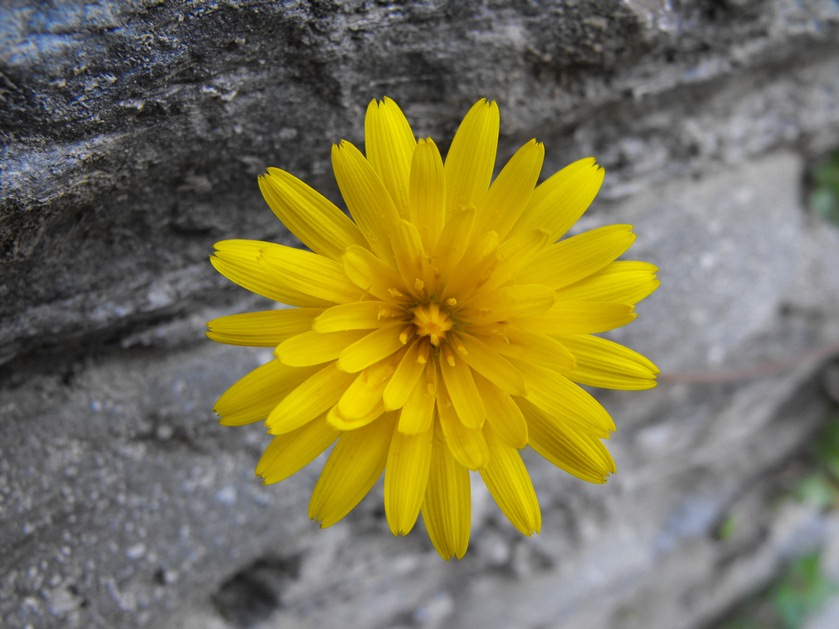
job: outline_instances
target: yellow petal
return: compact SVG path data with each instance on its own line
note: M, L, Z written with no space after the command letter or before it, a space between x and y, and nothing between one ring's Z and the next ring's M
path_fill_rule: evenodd
M613 389L632 390L650 389L656 386L656 376L660 371L652 362L642 355L617 343L601 338L587 335L585 336L562 337L562 343L575 355L577 362L576 368L565 375L572 381L587 385Z
M520 281L544 284L554 289L558 289L578 281L598 271L613 261L627 250L635 240L635 236L630 225L608 225L569 238L553 245L525 269L519 276Z
M262 194L271 209L287 228L314 252L337 260L346 248L353 245L366 245L365 239L354 223L338 208L319 193L294 176L280 169L268 168L266 174L259 176L258 183Z
M400 332L404 327L404 323L398 322L370 332L344 349L338 357L338 368L347 372L355 373L389 356L404 347L400 337Z
M289 477L307 465L329 447L338 437L340 433L327 423L324 415L291 432L281 435L275 436L263 454L256 468L256 475L262 478L265 484L277 483Z
M424 433L409 436L394 430L387 460L384 485L384 502L385 512L391 532L395 535L407 535L414 526L422 504L428 480L431 462L434 431L430 426Z
M283 398L316 370L312 368L295 368L284 365L279 360L273 360L252 371L235 383L220 397L214 406L214 410L220 417L220 421L223 425L232 426L241 425L266 419L274 408L281 402Z
M487 194L477 207L476 218L476 230L491 229L497 232L501 239L505 237L515 223L526 206L534 190L541 170L545 152L544 145L534 139L522 146L507 163L492 184Z
M341 434L317 482L310 500L308 513L310 518L319 522L322 528L328 527L342 519L362 500L379 478L385 466L396 417L386 417L361 428Z
M481 477L501 510L518 530L526 536L539 532L541 527L541 512L536 494L526 468L517 450L504 444L489 426L484 431L490 451L490 461L480 472Z
M455 460L444 443L435 438L432 447L432 457L422 510L423 519L430 538L435 548L444 559L448 560L453 557L462 558L468 547L471 523L471 489L469 471Z
M472 470L480 469L487 464L489 457L489 451L484 437L480 428L468 428L459 418L451 399L442 386L437 396L437 406L443 433L447 446L459 463Z
M440 279L440 283L444 285L463 257L470 243L470 237L474 216L474 208L469 208L465 210L452 212L447 215L448 219L438 239L437 244L430 260L430 264Z
M613 420L605 409L588 393L566 378L554 371L537 366L518 362L517 365L527 380L529 393L526 398L547 414L561 422L570 424L597 437L607 438L616 429Z
M602 183L605 172L596 162L595 158L584 158L573 163L560 170L537 187L512 231L516 232L542 227L550 232L552 241L556 241L581 217L594 199Z
M487 346L499 354L533 364L537 364L561 372L572 370L576 363L574 355L560 342L548 335L528 331L517 327L509 326L504 328L503 332L492 336L492 326L485 326L477 329L481 331L487 330L490 334L481 338ZM507 391L519 395L524 394L513 391Z
M403 294L408 294L402 279L392 266L384 263L371 252L361 247L350 247L342 257L343 267L346 275L356 286L382 300L390 301L394 290Z
M437 392L437 369L435 363L428 363L425 368L425 372L416 383L407 400L401 410L398 430L402 433L408 435L416 435L424 432L432 426Z
M379 362L363 370L346 390L336 405L334 414L329 418L337 428L344 430L351 430L371 421L380 415L384 410L382 394L404 353L402 352Z
M615 472L614 462L608 451L599 439L584 431L579 430L557 418L552 417L526 400L520 399L519 405L527 420L529 432L528 443L538 453L556 466L581 479L593 483L605 483L608 475Z
M307 251L284 246L263 250L260 262L277 277L277 282L326 302L341 303L359 300L363 296L363 292L348 280L340 263Z
M524 379L518 369L505 359L495 350L477 337L464 333L457 337L462 344L463 350L462 357L470 367L490 381L505 392L517 395L525 395L527 391Z
M393 260L393 255L389 241L388 235L399 219L399 215L391 197L375 170L355 146L348 142L343 141L333 146L332 155L333 170L342 195L356 224L378 257L389 262Z
M209 261L217 271L236 284L252 292L278 302L294 306L323 307L331 304L328 300L315 297L308 292L299 289L280 281L275 272L265 267L262 260L262 252L284 247L277 244L245 240L227 240L214 244L215 252Z
M379 328L391 322L396 316L401 316L402 312L386 302L380 301L363 301L336 305L321 311L321 314L314 319L311 328L320 333L353 330L363 330Z
M334 363L332 363L311 375L291 392L275 407L266 420L266 424L270 434L283 434L296 429L310 421L330 408L339 400L344 391L354 379L355 375L338 370Z
M385 411L383 403L380 398L374 404L370 411L363 415L350 417L351 416L342 415L337 404L327 412L327 421L336 429L342 431L351 431L367 425L380 418Z
M313 320L324 311L318 308L287 308L283 309L228 315L211 320L207 324L207 337L215 341L234 345L274 347L287 338L311 329Z
M499 240L497 232L492 231L476 237L464 255L462 261L448 277L441 299L443 301L453 297L460 301L464 301L473 293L475 288L488 280L494 267Z
M419 299L425 296L424 288L432 283L432 277L428 262L428 256L424 250L420 235L415 226L407 221L399 221L392 235L392 241L396 263L400 273L408 290Z
M543 334L562 335L590 334L603 332L623 326L637 318L633 306L621 303L564 301L555 303L548 312L520 318L516 323L520 328L537 330Z
M537 284L522 284L502 288L492 291L477 291L458 313L459 318L467 323L479 325L495 321L506 321L519 317L547 316L542 314L549 310L554 302L554 291L546 286Z
M425 364L419 360L420 341L414 341L402 357L398 366L384 389L382 397L386 410L395 410L403 407L419 381L425 369Z
M510 395L482 377L478 376L475 380L479 391L484 401L487 412L487 421L501 441L513 448L520 449L527 445L528 436L527 423L519 407Z
M486 412L480 395L475 385L471 369L465 362L458 360L453 365L444 360L439 362L442 378L454 407L454 412L465 427L472 429L478 429L482 426L486 416Z
M383 101L372 100L368 107L365 122L365 146L367 159L379 176L390 195L400 215L407 217L409 181L413 156L417 143L407 119L394 101L386 97Z
M495 253L495 259L489 279L482 284L483 290L489 291L515 279L525 267L542 254L548 242L549 234L546 230L529 230L510 237L500 244Z
M275 350L275 354L284 364L297 367L322 364L337 359L344 349L368 333L366 330L354 330L341 332L322 333L310 330L283 341Z
M557 301L594 301L623 303L633 305L645 298L657 289L660 283L656 276L658 269L653 265L645 262L633 261L617 261L608 265L599 271L569 286L564 287L557 292Z
M470 108L455 134L445 161L444 169L448 210L452 211L477 206L487 192L494 171L500 122L499 110L496 103L482 99Z
M446 192L442 158L436 145L430 138L419 140L412 161L409 190L409 220L417 226L426 251L433 251L446 220Z

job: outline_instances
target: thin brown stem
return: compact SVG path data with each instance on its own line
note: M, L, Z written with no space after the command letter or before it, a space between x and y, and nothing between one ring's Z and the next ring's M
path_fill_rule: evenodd
M724 371L698 372L681 372L663 373L659 375L659 382L671 384L683 383L692 384L707 384L736 382L756 379L792 369L808 362L820 361L839 354L839 342L808 349L783 360L765 362L757 365L740 369Z

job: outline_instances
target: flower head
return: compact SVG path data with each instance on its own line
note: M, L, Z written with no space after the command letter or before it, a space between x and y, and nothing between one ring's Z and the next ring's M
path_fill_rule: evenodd
M544 155L543 145L532 139L517 151L493 181L499 126L498 105L481 99L470 109L456 133L445 161L431 138L417 140L399 107L388 98L370 103L365 120L366 156L345 140L332 148L335 177L351 217L290 173L270 167L258 184L271 210L311 251L260 241L229 240L216 243L212 264L238 286L292 307L223 317L208 323L210 339L231 344L274 347L275 359L237 381L214 406L226 426L264 420L272 438L255 471L268 484L290 477L334 444L311 498L308 515L326 527L340 520L361 501L384 471L385 517L393 534L408 534L421 512L432 543L444 558L462 557L468 545L471 519L470 470L477 470L503 513L525 536L541 530L540 507L519 450L527 445L562 469L586 481L602 483L615 468L602 441L616 428L607 411L577 384L620 389L653 388L657 368L639 353L595 335L629 323L635 316L633 306L657 288L656 267L644 262L616 261L635 240L630 225L611 225L559 240L591 204L605 174L591 157L575 162L537 185Z

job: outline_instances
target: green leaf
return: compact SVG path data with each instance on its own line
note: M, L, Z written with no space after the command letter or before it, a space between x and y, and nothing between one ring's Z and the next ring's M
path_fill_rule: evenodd
M803 556L793 562L779 583L773 588L771 598L785 629L798 629L803 623L806 617L821 607L824 602L839 590L839 588L822 574L820 563L821 558L818 553Z
M835 480L839 481L839 422L835 419L828 423L817 438L815 446L815 451L818 461L825 466L828 471Z
M799 484L794 492L797 499L802 502L809 504L820 509L825 509L830 507L836 503L837 499L837 489L822 473L813 473L803 479Z
M809 196L809 208L815 213L834 223L839 225L839 152L836 152L815 167L813 174L813 188Z
M730 539L735 532L737 523L735 517L729 514L725 519L718 527L716 531L716 535L719 540L724 541Z

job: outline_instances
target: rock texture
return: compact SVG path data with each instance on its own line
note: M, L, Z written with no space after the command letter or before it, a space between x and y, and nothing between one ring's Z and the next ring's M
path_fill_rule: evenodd
M802 466L800 456L836 410L835 376L827 351L798 362L789 358L839 340L839 229L805 212L808 166L839 145L839 12L834 3L743 0L649 0L421 2L125 1L30 3L9 0L0 10L0 134L3 147L0 199L0 624L11 627L482 627L709 628L743 597L764 585L790 557L822 546L837 579L836 513L779 497L779 487ZM620 426L611 446L620 472L604 487L588 487L533 457L532 470L545 515L542 535L524 540L505 522L484 490L475 486L473 546L462 562L442 563L421 531L393 540L383 520L380 488L347 520L323 532L306 520L306 502L318 469L308 470L276 487L262 487L251 474L265 441L262 428L223 429L212 418L211 403L226 386L266 358L262 352L216 346L203 340L203 321L255 303L214 273L206 260L213 242L228 236L291 241L260 198L254 177L268 165L282 166L338 199L329 164L329 143L344 138L361 143L363 111L370 99L385 94L402 104L417 133L445 142L470 103L483 95L500 101L503 157L534 135L547 144L546 173L584 155L596 155L609 171L603 191L581 227L617 222L635 223L639 237L632 256L659 264L664 286L640 308L639 321L614 336L654 357L666 373L660 388L644 394L600 394ZM733 534L720 539L723 521L737 522ZM786 369L752 367L786 360Z

